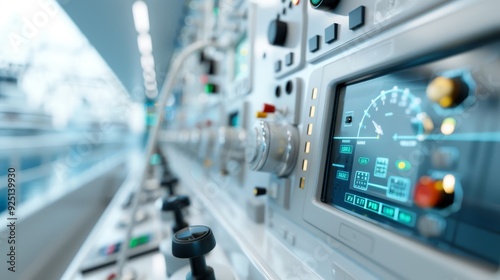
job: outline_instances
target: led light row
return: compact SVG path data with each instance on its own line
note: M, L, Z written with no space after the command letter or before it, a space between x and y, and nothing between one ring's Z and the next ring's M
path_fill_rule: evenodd
M309 109L309 118L313 119L315 117L316 111L316 107L315 105L311 105ZM304 152L305 154L309 154L311 150L311 144L310 140L305 142ZM316 100L318 96L318 88L313 88L311 96L311 100ZM307 126L307 131L306 131L308 136L311 136L313 132L313 123L309 123ZM306 172L308 169L308 161L307 159L303 159L302 164L302 171ZM301 177L299 183L299 188L304 190L305 186L305 182L306 178L305 177Z
M146 96L152 99L156 98L158 94L155 66L152 51L152 40L149 32L150 26L148 9L146 3L141 0L137 0L132 6L133 15L135 28L138 33L137 42L139 51L141 54L140 60L143 71L144 86L146 90Z

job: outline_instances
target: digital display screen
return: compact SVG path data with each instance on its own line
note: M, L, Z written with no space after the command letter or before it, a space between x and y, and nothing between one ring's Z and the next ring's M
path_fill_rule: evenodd
M416 166L412 166L411 158L414 151L419 149L421 142L417 140L418 135L422 135L424 129L419 121L423 114L420 106L421 100L407 87L400 88L396 86L386 87L382 81L372 81L368 83L360 83L344 87L338 97L337 116L332 148L336 153L329 164L336 184L346 190L343 202L351 204L393 220L407 226L415 226L416 213L406 208L413 206L411 194L418 175ZM378 89L373 95L374 84L378 84ZM357 94L361 92L370 94Z
M500 159L500 84L491 83L490 74L500 68L500 59L493 51L500 47L500 42L440 60L367 80L338 85L334 93L332 127L328 139L328 150L322 196L322 201L357 217L424 242L434 247L460 255L482 260L498 266L500 261L500 190L498 180Z

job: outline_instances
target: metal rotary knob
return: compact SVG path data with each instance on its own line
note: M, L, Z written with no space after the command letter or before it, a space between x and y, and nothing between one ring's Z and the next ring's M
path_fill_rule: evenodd
M299 141L299 136L297 128L287 123L282 123L259 121L250 130L247 139L247 146L245 152L247 162L251 170L274 173L281 177L289 175L293 169L297 160Z

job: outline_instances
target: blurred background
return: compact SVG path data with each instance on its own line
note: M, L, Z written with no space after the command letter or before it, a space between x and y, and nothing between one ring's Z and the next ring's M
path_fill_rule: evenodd
M14 168L16 177L16 214L18 218L18 240L24 240L19 253L19 266L24 268L16 276L25 279L39 275L44 275L41 279L55 279L62 273L122 181L144 160L142 154L149 127L155 123L155 99L162 84L173 52L177 43L178 30L186 3L182 1L150 1L150 14L142 1L134 7L134 1L110 0L71 1L29 0L18 1L0 0L0 113L0 217L3 222L7 216L7 177L9 168ZM60 256L48 263L62 245L67 258ZM149 19L155 23L150 26L163 26L162 31L150 27ZM49 235L54 242L39 242ZM46 232L32 235L44 227ZM0 232L1 237L6 237L6 233Z

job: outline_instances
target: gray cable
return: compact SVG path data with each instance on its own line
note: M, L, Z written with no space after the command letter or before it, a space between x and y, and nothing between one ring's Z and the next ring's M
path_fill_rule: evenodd
M214 41L207 41L209 40L195 42L185 48L174 60L167 75L167 79L159 94L157 106L158 111L157 115L158 115L156 124L150 131L145 154L145 162L143 170L141 170L138 180L136 195L133 197L131 219L126 231L126 237L117 261L117 274L120 280L121 279L128 252L128 245L131 239L133 229L135 225L135 217L139 202L140 192L148 171L150 159L154 151L154 150L164 117L165 107L172 90L181 67L188 57L195 52L208 47L221 47Z

